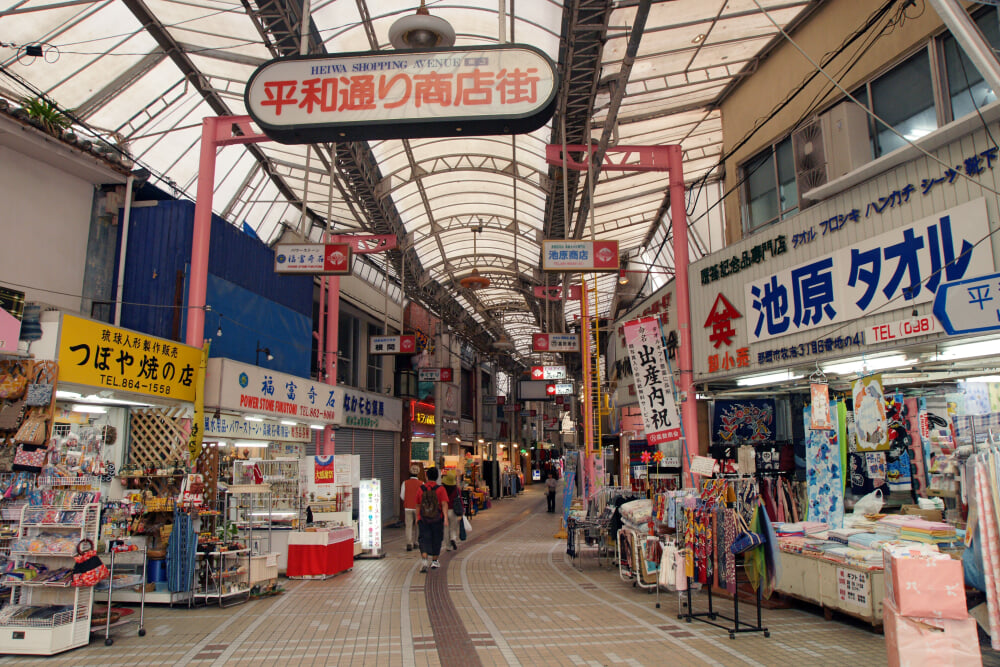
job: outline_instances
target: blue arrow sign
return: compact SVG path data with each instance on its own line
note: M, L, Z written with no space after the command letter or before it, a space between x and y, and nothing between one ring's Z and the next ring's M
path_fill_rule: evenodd
M1000 330L1000 273L969 279L961 280L943 284L938 288L933 305L933 312L949 335L979 333Z

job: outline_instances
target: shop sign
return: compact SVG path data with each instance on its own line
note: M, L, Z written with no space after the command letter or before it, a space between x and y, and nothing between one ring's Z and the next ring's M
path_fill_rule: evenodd
M679 439L681 435L680 421L675 402L673 378L667 363L667 358L662 342L661 326L658 319L649 317L624 324L626 341L633 368L636 372L634 381L643 418L647 442L652 445Z
M1000 329L1000 274L994 274L946 284L939 290L934 303L934 314L939 318L944 329L950 335L987 332Z
M284 274L301 274L318 275L351 274L352 246L347 243L332 243L330 244L277 244L274 249L275 255L275 273Z
M931 315L926 315L900 320L868 327L865 333L865 343L869 345L903 339L922 336L940 332L941 328L936 318ZM939 289L939 294L943 292Z
M532 352L580 352L579 336L575 334L536 333L532 335Z
M870 586L869 577L867 573L845 568L837 567L837 577L838 597L843 606L861 610L869 608Z
M306 425L298 425L292 426L269 420L259 421L248 421L240 415L226 414L220 414L217 418L206 413L204 420L204 438L225 438L247 440L258 440L300 442L312 442L312 430Z
M530 415L530 411L528 410L521 410L519 414L520 414L521 417L529 417Z
M892 302L896 309L931 301L942 282L959 280L967 275L983 275L993 270L992 246L988 240L990 232L984 198L980 198L910 224L889 231L766 277L747 282L744 290L749 342L758 342L832 324L854 320L882 310Z
M3 287L0 287L0 352L17 352L20 334L21 321L23 314L25 296L23 292Z
M415 417L414 421L419 424L431 425L435 425L435 415L423 412L418 412L413 416Z
M732 321L742 317L741 313L719 292L703 327L712 327L712 332L708 337L717 349L723 344L730 347L733 338L737 333L732 325Z
M531 371L531 376L532 380L553 380L564 379L566 376L566 366L532 366Z
M360 481L359 502L359 515L360 523L359 530L362 549L378 550L382 547L381 494L381 485L379 479L364 479Z
M554 387L554 395L559 396L573 395L574 383L557 383L553 385Z
M702 268L700 273L702 286L738 273L764 261L787 252L786 235L779 235L773 239L758 244L747 250L743 251L741 255L735 255L731 258L726 258L715 264Z
M317 485L334 485L336 480L335 467L335 455L328 455L326 456L314 456L314 483Z
M372 429L391 430L400 430L402 425L401 402L395 399L387 399L382 396L345 388L342 387L341 414L343 426Z
M382 139L527 133L543 127L554 112L558 82L555 66L543 51L521 43L493 46L443 48L429 51L358 52L335 55L295 56L274 59L256 68L245 88L245 105L252 118L270 138L285 144Z
M619 260L618 241L583 241L543 240L542 267L543 271L578 272L619 271Z
M536 298L540 298L552 301L560 301L563 297L563 291L562 287L556 287L534 286L533 293ZM566 300L571 301L580 301L582 292L580 285L570 285L567 293Z
M308 379L290 375L227 359L209 359L206 386L206 405L242 413L258 414L288 419L301 418L329 423L338 423L338 398L341 392L338 388Z
M60 382L115 389L190 402L195 401L196 377L201 357L200 349L97 322L63 314L59 342Z
M728 349L716 354L708 355L708 372L713 373L722 370L730 370L736 368L750 368L749 346L736 349L734 356Z
M409 334L410 335L390 336L373 336L369 338L369 354L413 354L416 350L416 339L415 335Z
M498 405L497 396L482 396L482 402L484 406L493 406Z
M420 382L440 382L449 383L453 381L453 368L423 368L419 369L418 378Z
M864 343L861 333L855 333L854 335L827 337L796 345L776 347L764 350L757 350L757 364L761 365L800 359L813 355L844 351L854 347L859 347ZM741 350L748 350L748 348L741 348Z

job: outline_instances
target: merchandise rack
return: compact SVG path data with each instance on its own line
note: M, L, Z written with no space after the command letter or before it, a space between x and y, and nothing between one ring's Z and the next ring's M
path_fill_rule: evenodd
M762 632L765 638L770 637L769 629L762 625L761 605L762 601L760 587L757 588L755 598L756 624L749 623L740 619L739 587L741 583L749 583L748 579L741 580L737 573L736 582L736 592L733 596L733 617L726 616L714 609L712 586L710 582L703 587L707 590L708 604L708 612L693 612L691 589L694 582L689 577L686 595L686 613L678 613L678 618L690 623L693 619L727 631L730 639L735 639L737 633ZM739 559L736 563L736 573L743 570L743 559ZM727 626L717 622L717 618L731 622L733 626Z
M203 600L207 603L216 599L220 607L230 606L248 601L251 589L249 582L250 570L250 549L244 549L225 551L198 552L197 557L201 559L200 567L196 566L196 583L193 595L194 600Z
M137 551L116 552L112 550L110 554L109 579L97 586L98 590L107 589L107 616L104 630L105 638L104 642L106 646L111 646L114 641L110 632L113 625L122 625L133 622L132 619L124 620L114 624L111 623L112 595L114 590L128 589L139 584L139 601L138 636L143 637L146 633L144 626L145 585L147 574L147 546ZM116 561L123 558L127 560L131 555L142 555L141 573L129 577L115 582ZM99 627L95 631L100 632Z
M34 583L13 581L8 584L11 589L10 606L60 605L69 608L44 619L22 619L10 618L0 621L0 654L51 655L88 644L94 592L93 587L74 587L63 584ZM92 503L78 506L23 506L18 537L21 540L36 538L41 531L63 534L77 541L87 539L97 543L99 504ZM36 552L12 549L11 556L17 567L29 561L40 562L51 569L68 568L74 564L72 553ZM51 511L76 514L80 517L64 522L46 520L46 513ZM15 543L14 547L23 546Z

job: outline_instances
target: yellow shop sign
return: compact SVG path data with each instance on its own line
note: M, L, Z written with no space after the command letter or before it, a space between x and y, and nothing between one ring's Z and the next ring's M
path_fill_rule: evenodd
M59 382L98 386L184 401L194 401L201 350L196 348L109 325L64 314L59 343Z

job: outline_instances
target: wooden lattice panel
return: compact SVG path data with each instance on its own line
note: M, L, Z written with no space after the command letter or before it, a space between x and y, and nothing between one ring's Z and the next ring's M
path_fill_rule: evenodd
M133 410L131 416L129 462L141 469L150 468L161 468L178 461L185 463L187 459L187 442L191 426L191 420L186 409L180 408L150 408Z
M209 507L215 507L218 496L219 458L219 451L217 447L203 447L202 452L196 461L196 470L202 474L205 485L205 500Z

